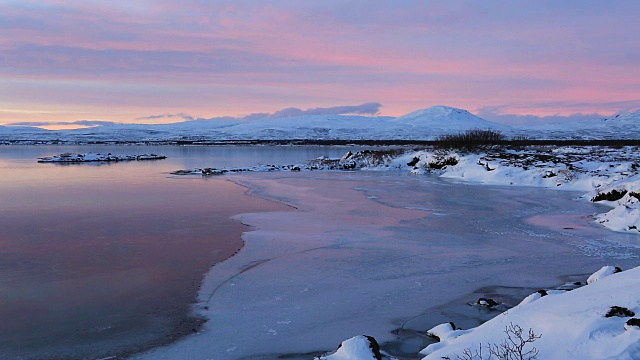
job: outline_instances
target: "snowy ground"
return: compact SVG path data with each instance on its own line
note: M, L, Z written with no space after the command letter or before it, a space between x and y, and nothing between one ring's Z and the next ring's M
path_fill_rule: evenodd
M454 330L445 324L429 330L442 340L425 348L422 352L425 360L449 358L474 359L500 359L500 355L510 354L516 360L523 354L525 360L536 354L539 359L559 360L570 359L640 359L640 319L633 317L640 312L640 266L632 269L607 276L575 290L550 292L545 296L536 293L526 298L517 306L492 319L476 328L465 330Z

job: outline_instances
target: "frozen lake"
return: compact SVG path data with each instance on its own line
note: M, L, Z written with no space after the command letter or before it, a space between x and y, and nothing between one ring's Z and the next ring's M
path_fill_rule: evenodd
M487 296L512 305L538 289L561 285L568 281L585 280L586 276L606 264L615 264L624 268L637 266L640 249L638 236L613 233L592 223L590 215L602 209L588 202L574 200L578 194L537 188L512 188L457 184L426 176L362 172L249 174L230 178L253 189L254 195L276 200L296 207L298 211L245 214L235 217L257 229L244 234L246 245L240 254L214 267L207 277L200 297L202 313L211 319L202 332L170 347L157 350L135 359L310 359L316 354L335 349L342 340L361 334L372 335L382 343L383 348L402 359L415 359L426 343L424 331L437 324L452 320L465 329L495 315L466 304Z
M210 319L194 336L135 358L162 359L312 359L313 354L334 349L342 340L358 334L372 335L400 357L413 358L425 342L421 332L438 323L453 320L462 327L474 326L489 315L464 304L487 294L511 303L539 288L553 286L595 271L603 265L637 266L640 253L638 236L613 233L591 223L590 215L603 208L574 199L578 194L551 190L454 184L430 176L367 172L255 173L215 178L169 176L169 171L196 167L250 166L259 163L297 163L322 155L339 157L349 149L332 147L83 147L0 146L0 219L3 231L0 241L0 315L5 320L0 326L0 357L47 358L98 358L160 344L178 332L191 330L187 304L194 302L201 276L212 264L234 251L245 223L254 229L243 234L246 245L239 254L211 268L199 296L199 314ZM66 152L156 153L168 156L167 160L137 163L56 165L35 163L35 158ZM238 183L250 187L255 197L246 197Z

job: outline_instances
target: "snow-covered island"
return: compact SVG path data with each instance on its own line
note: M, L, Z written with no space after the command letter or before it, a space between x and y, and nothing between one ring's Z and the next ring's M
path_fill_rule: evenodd
M640 153L637 147L526 146L521 148L495 147L473 151L439 148L429 148L421 150L392 149L349 152L339 159L319 158L304 164L290 165L262 165L246 168L211 168L178 171L174 174L195 174L206 176L245 171L307 171L330 170L404 171L418 175L428 173L453 180L479 184L543 187L560 190L582 191L584 195L578 200L598 202L610 206L612 210L594 216L594 220L611 230L640 235ZM527 297L518 305L505 311L477 328L461 330L448 322L425 332L440 340L421 352L428 359L640 359L640 320L636 316L640 311L640 267L620 272L618 267L610 266L601 269L584 281L574 290L570 288L542 290ZM336 351L318 358L324 360L375 359L394 359L378 347L376 340L366 336L357 336L343 342ZM491 299L484 299L479 306L494 306Z
M166 159L166 156L151 154L143 154L133 155L129 154L121 155L114 155L110 153L105 154L99 153L65 153L48 157L37 158L39 163L69 163L92 162L108 162L131 161L157 160Z

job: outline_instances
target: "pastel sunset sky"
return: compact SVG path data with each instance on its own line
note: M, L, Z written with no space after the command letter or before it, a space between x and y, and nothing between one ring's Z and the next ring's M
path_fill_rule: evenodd
M109 0L0 0L0 123L38 123L89 120L148 123L176 122L185 119L272 113L291 107L302 109L326 108L330 111L397 116L435 105L447 105L466 109L489 120L514 123L586 118L598 114L606 115L640 109L640 1L548 0L524 1L502 0L463 1L449 0L235 0Z

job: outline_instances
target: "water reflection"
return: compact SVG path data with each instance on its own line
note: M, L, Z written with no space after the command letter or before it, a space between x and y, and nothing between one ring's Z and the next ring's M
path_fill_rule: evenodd
M322 149L197 148L193 149L166 147L155 149L130 147L62 149L58 147L0 147L0 166L3 176L0 182L0 307L0 358L94 358L141 349L190 332L196 322L187 318L188 304L193 302L203 274L214 263L228 257L241 246L240 235L246 227L228 218L237 213L286 210L282 205L243 195L246 189L220 178L177 178L168 176L168 172L181 168L208 166L244 166L272 160L279 163L298 162L327 153ZM76 151L81 152L160 153L171 156L168 161L138 162L95 165L60 166L35 163L37 157ZM335 155L343 154L342 150L332 149Z

